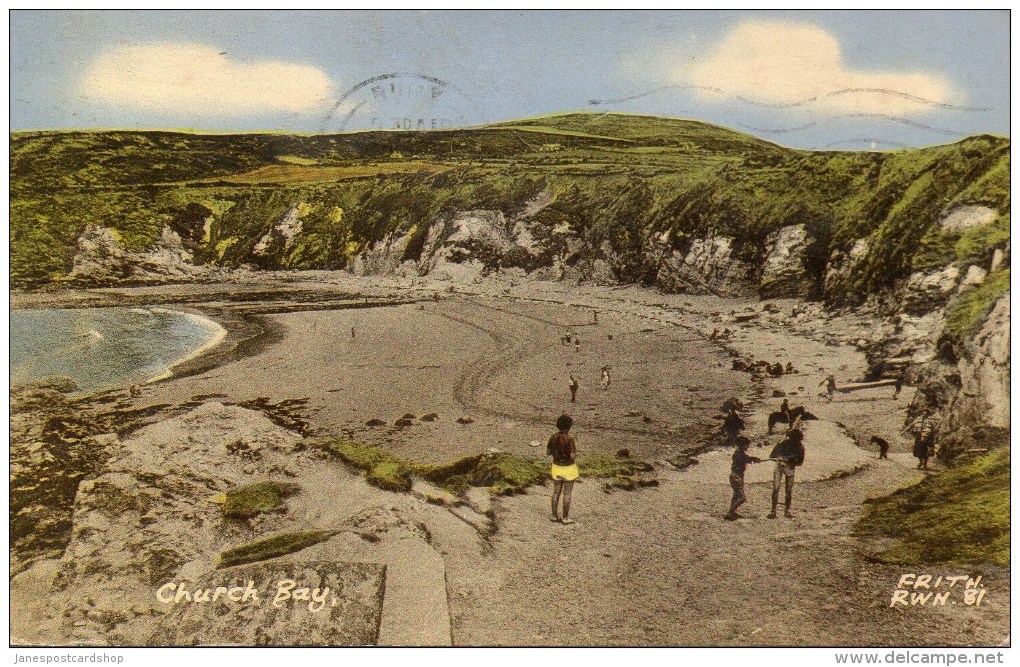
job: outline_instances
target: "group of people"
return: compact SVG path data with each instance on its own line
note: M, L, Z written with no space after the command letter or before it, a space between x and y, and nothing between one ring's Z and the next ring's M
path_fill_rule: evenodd
M776 519L780 491L785 489L784 500L784 517L792 518L791 511L793 488L797 468L803 464L805 456L804 438L799 419L791 419L785 438L773 448L767 459L763 459L747 454L751 441L741 434L745 423L738 413L736 405L731 404L723 423L727 444L732 444L736 447L733 453L729 480L733 491L729 512L723 517L728 520L735 520L740 517L736 510L747 501L744 489L744 475L748 465L769 460L775 462L771 500L771 511L767 518ZM789 414L788 402L784 400L783 407Z

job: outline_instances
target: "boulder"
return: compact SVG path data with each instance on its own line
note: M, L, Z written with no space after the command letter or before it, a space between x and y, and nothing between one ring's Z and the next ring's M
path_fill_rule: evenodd
M989 224L995 221L999 215L997 211L989 207L973 205L956 207L939 221L939 227L943 233L957 233Z
M956 291L961 275L960 269L952 264L941 269L925 272L916 272L910 275L900 290L900 304L903 312L920 315L932 312L945 306Z
M968 288L982 284L988 275L988 271L976 265L970 265L959 284L957 288L957 292L961 292Z

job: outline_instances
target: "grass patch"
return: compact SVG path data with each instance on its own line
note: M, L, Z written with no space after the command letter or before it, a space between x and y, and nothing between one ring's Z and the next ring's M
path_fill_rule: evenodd
M332 182L355 178L364 178L387 175L444 171L444 167L422 162L395 162L393 163L369 164L354 166L316 166L312 164L280 164L263 166L249 172L196 180L195 183L226 183L243 185L256 184L291 184Z
M950 303L947 309L943 335L948 335L959 341L964 341L977 330L994 305L998 298L1010 291L1010 268L1004 268L989 274L981 285L963 292Z
M482 455L466 457L450 463L434 465L420 464L415 466L415 473L424 479L455 494L461 495L470 487L488 487L491 492L497 495L509 495L525 493L528 487L543 484L546 478L546 467L542 461L504 453L492 453Z
M543 484L547 477L547 466L543 461L502 453L481 456L472 474L471 485L488 487L491 492L497 495L508 495L524 493L528 487Z
M371 484L379 488L390 491L405 492L411 490L411 467L401 459L388 453L376 446L366 445L350 442L336 442L329 444L326 448L346 463L366 473L366 480Z
M449 463L437 464L424 464L405 461L375 446L346 442L335 442L325 445L326 449L351 466L366 472L366 480L377 487L393 491L410 491L412 476L417 476L456 495L461 495L470 487L486 487L494 495L509 495L525 493L529 487L544 484L549 477L548 461L499 452L465 457ZM636 479L637 474L653 470L651 465L639 460L608 455L593 455L580 458L578 463L582 476L592 478L609 478L620 483L615 488L635 488L645 481Z
M642 486L658 486L658 481L653 478L641 477L640 474L654 470L650 464L633 458L625 458L607 454L598 454L579 458L578 464L582 477L606 479L602 489L608 493L616 489L630 491Z
M316 160L294 155L279 155L275 158L281 162L303 166L312 166L320 163Z
M215 564L217 568L221 568L271 559L301 550L330 538L334 535L335 531L304 531L300 532L284 533L269 537L257 539L249 543L228 549L221 553L217 558Z
M599 454L579 458L578 465L582 476L596 478L604 478L625 475L631 476L641 472L647 472L653 469L650 464L633 458L624 458L607 454Z
M262 512L274 511L283 508L285 498L298 492L300 487L294 483L271 481L266 481L247 485L229 490L224 494L223 511L224 516L231 518L248 518Z
M970 565L987 563L1008 566L1010 562L1010 449L1006 446L960 464L940 473L932 475L916 485L896 492L887 497L866 501L864 513L854 531L859 535L879 535L898 538L898 544L876 555L881 562L901 564L929 564Z

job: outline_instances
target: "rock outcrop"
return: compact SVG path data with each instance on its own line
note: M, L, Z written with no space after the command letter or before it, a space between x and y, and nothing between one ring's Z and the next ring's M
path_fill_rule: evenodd
M686 253L673 250L660 262L656 276L656 284L669 291L703 294L732 295L748 296L754 293L753 268L733 256L733 240L726 237L715 236L704 239L693 240ZM664 238L663 243L669 242Z
M159 238L150 249L142 252L133 252L122 248L117 235L112 229L96 225L88 225L77 240L75 253L72 258L72 267L66 278L71 283L97 284L127 281L136 282L160 282L169 280L192 279L210 275L214 270L209 267L195 265L192 253L184 247L181 237L168 227L163 227Z
M295 237L300 233L302 228L301 211L302 206L293 206L285 213L255 245L252 252L257 256L263 256L268 254L273 244L277 242L282 244L285 250L290 247Z
M942 231L948 233L957 233L992 223L999 215L997 211L989 207L973 205L956 207L939 221L939 226Z
M1010 428L1010 302L1008 293L999 298L977 333L963 345L962 355L958 363L960 389L948 410L952 423L963 425L976 422L999 428Z
M824 280L824 292L827 297L831 297L835 295L845 293L846 289L846 282L849 277L867 256L870 249L870 242L866 239L857 239L851 247L845 251L837 249L831 252L826 266Z
M905 284L899 292L901 296L900 305L904 313L915 315L924 315L944 307L956 292L960 282L961 272L957 266L951 264L940 269L927 272L916 272L910 275Z
M287 476L291 450L301 437L276 425L261 413L217 403L207 403L187 414L146 427L127 440L107 442L110 459L104 473L79 485L74 505L73 530L55 581L61 604L54 604L60 634L84 643L144 645L154 631L159 616L165 612L152 592L168 580L193 580L213 571L216 555L231 543L250 539L247 529L225 525L219 508L210 498L247 481Z
M792 297L807 297L811 290L811 283L804 265L804 255L811 241L810 237L803 224L784 227L770 235L766 242L767 253L763 265L758 291L762 298Z

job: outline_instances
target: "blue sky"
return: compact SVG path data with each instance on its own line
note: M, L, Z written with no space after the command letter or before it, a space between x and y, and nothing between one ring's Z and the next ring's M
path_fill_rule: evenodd
M551 12L363 11L358 12L26 11L11 12L11 130L70 128L185 128L220 131L274 130L312 132L394 127L417 129L477 124L571 110L635 112L699 119L745 131L785 145L804 148L891 148L945 143L973 133L1009 134L1009 15L1007 11L747 11Z

